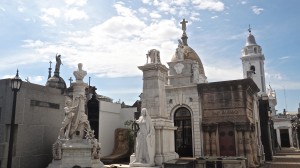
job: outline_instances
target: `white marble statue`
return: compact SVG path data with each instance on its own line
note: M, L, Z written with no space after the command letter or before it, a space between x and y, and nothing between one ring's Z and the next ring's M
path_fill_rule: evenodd
M80 135L83 139L83 135L84 133L86 134L90 132L91 130L87 115L85 113L85 107L86 97L83 95L79 95L79 96L75 98L74 103L77 108L77 113L76 111L73 121L72 119L72 123L69 135L72 136L78 131L80 132Z
M66 100L64 109L65 113L65 117L63 123L62 121L62 126L60 130L59 140L60 139L69 139L69 134L71 126L71 123L74 116L76 112L76 106L74 107L72 107L72 102L71 98L70 98L66 96Z
M74 71L73 73L76 79L76 82L80 82L79 83L83 82L83 78L87 75L87 72L82 69L83 65L84 64L80 63L78 65L78 70Z
M181 40L179 38L178 41L178 47L177 47L175 55L176 55L177 60L181 61L184 60L184 49L183 48L184 46Z
M200 81L199 64L198 66L198 64L195 60L192 65L193 79L193 83L199 83Z
M150 59L150 63L155 63L153 64L161 63L160 60L160 54L159 50L153 49L147 52L149 53L145 55L147 55L147 64L148 62L149 57Z
M146 108L142 108L141 115L138 120L135 121L139 124L139 131L137 135L136 142L135 160L130 164L131 167L150 166L154 166L155 143L155 133L154 126L153 126L151 118L148 113Z

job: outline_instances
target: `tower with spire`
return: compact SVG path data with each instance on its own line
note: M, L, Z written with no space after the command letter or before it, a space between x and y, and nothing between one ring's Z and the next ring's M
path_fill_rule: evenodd
M265 58L263 52L262 54L262 49L260 45L257 44L255 38L252 34L250 24L248 30L249 34L246 40L246 43L242 50L242 55L241 57L243 69L243 74L244 78L252 78L257 85L260 90L259 95L263 93L267 94L266 93L265 75L264 66L264 62Z

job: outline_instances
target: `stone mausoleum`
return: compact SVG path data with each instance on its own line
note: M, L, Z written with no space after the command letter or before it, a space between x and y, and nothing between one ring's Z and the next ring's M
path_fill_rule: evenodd
M173 159L178 157L192 157L196 158L203 157L211 158L216 157L232 157L236 159L241 158L248 160L248 166L254 167L260 164L264 159L261 139L259 114L258 105L258 93L260 90L255 81L250 77L246 76L245 79L208 83L202 63L196 52L188 45L186 29L186 20L181 21L183 33L181 38L178 42L178 46L167 67L160 62L160 54L158 50L154 49L150 50L147 55L147 63L139 68L143 73L143 92L141 99L143 108L147 108L153 120L156 132L156 165L160 165Z

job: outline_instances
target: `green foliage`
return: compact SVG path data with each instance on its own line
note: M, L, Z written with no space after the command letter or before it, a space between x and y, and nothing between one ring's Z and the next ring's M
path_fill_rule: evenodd
M124 124L128 131L127 132L126 138L128 139L129 145L130 150L133 152L134 142L134 137L135 139L134 135L134 131L132 129L132 124L135 122L132 120L128 120L124 122Z

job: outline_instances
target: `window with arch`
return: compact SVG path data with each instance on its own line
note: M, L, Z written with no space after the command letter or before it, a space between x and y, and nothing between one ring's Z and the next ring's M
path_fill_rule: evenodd
M256 55L257 51L257 48L255 46L254 48L254 52Z
M255 66L253 65L251 65L250 68L251 71L255 72Z
M246 47L244 50L244 54L247 55L248 55L248 51Z

